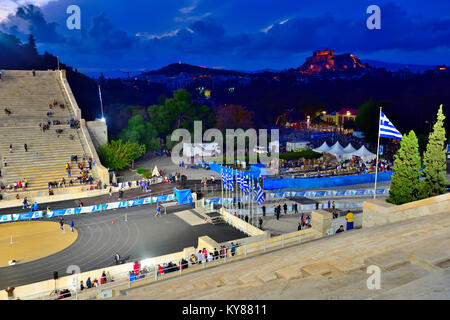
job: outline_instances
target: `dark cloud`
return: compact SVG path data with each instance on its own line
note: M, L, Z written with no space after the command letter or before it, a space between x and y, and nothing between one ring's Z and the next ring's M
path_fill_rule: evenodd
M264 21L253 12L244 31L235 27L235 21L245 19L247 12L235 11L238 2L222 3L217 10L210 2L185 1L175 7L174 14L187 19L177 22L172 18L168 18L154 26L151 22L139 23L138 29L129 26L138 24L135 21L128 23L115 19L111 22L111 7L109 13L96 13L89 18L84 14L82 30L70 31L54 22L48 22L41 9L31 5L19 8L15 15L10 16L7 23L0 25L3 30L13 34L27 35L33 33L41 47L63 57L70 63L86 64L117 68L132 64L152 68L179 60L206 65L208 63L224 65L230 68L266 68L295 67L302 63L305 56L314 50L327 48L334 49L337 53L348 52L368 55L373 59L375 55L388 51L395 52L398 62L408 62L402 60L404 53L417 52L437 52L442 49L450 51L450 19L445 17L418 14L412 15L411 10L407 12L394 2L381 3L381 30L368 30L366 26L367 15L364 7L360 14L343 14L345 10L330 9L316 10L314 14L303 14L298 9L288 15L283 14L273 21ZM220 15L220 9L234 12L236 19ZM190 18L204 16L200 21ZM159 29L159 34L153 34L155 29ZM436 61L441 64L449 61ZM160 6L153 5L153 9Z
M64 41L64 37L58 33L57 28L58 28L58 24L54 22L47 22L41 9L31 4L26 6L20 7L17 10L16 15L15 13L16 18L21 19L29 23L29 32L32 34L42 42L45 43L56 43ZM13 29L15 26L12 26Z
M115 27L107 17L105 13L102 13L98 16L93 18L91 27L89 31L89 36L103 49L115 50L120 49L129 49L133 44L136 39L128 36L126 32Z

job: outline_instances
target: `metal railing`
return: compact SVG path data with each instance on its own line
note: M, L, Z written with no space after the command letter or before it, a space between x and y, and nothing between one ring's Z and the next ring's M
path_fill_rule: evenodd
M229 241L222 244L226 246L226 252L221 256L216 257L211 261L202 260L201 263L194 263L190 261L190 257L185 257L188 267L186 268L178 268L181 264L181 258L176 264L173 271L168 273L160 274L156 265L141 266L138 274L135 280L131 279L130 275L134 270L110 275L109 282L102 284L98 283L97 287L87 288L80 291L80 280L85 284L87 279L80 279L78 275L74 275L77 284L70 288L68 286L55 288L56 289L25 296L19 298L25 300L33 299L48 300L57 299L59 295L54 292L68 289L70 292L70 296L63 299L75 300L97 298L101 297L103 292L107 290L127 290L157 282L161 280L179 277L190 273L217 266L242 259L262 254L317 239L317 236L310 230L294 232L271 238L263 238L258 241L241 239L237 241ZM237 245L232 253L231 242ZM101 271L99 270L99 280L101 277ZM134 268L130 263L130 269ZM108 297L113 293L110 291ZM113 283L110 278L114 278Z

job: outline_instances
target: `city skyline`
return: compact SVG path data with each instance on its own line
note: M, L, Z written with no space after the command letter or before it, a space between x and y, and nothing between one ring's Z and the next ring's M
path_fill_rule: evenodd
M353 53L362 60L374 60L393 63L425 65L450 64L450 15L450 3L439 0L430 5L424 1L380 1L373 3L368 1L335 3L331 1L316 3L308 1L284 1L283 5L271 0L260 2L249 0L242 3L232 0L221 3L212 3L200 0L142 2L138 0L123 1L51 0L32 0L26 1L6 0L0 7L0 31L15 35L25 43L30 33L35 36L39 53L47 51L60 57L61 61L87 74L93 74L129 71L146 72L179 61L189 64L243 71L257 71L267 69L280 70L299 67L314 50L333 49L337 53ZM370 30L366 28L367 6L377 4L381 9L381 30ZM72 4L81 8L81 30L70 30L66 27L67 9Z

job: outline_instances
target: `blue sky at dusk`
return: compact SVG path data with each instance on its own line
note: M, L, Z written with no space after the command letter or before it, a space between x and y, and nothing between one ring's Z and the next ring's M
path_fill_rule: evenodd
M330 48L339 53L350 52L361 58L390 62L427 65L442 64L450 65L450 0L423 1L407 0L384 1L378 0L339 1L275 0L97 0L0 0L0 31L16 35L24 41L31 32L36 37L40 54L47 51L59 56L64 63L71 65L88 74L94 74L102 71L108 74L122 70L152 70L180 60L190 64L239 70L283 69L300 66L313 50ZM366 8L373 3L381 7L381 30L367 30L366 25ZM74 4L81 8L81 30L68 30L66 26L67 7ZM22 7L33 3L32 7Z

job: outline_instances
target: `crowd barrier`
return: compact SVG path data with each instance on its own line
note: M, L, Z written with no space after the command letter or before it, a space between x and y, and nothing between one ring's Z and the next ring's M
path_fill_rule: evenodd
M232 171L235 176L237 170L232 169L224 167L214 162L209 162L208 166L209 164L210 169L220 174L223 172L228 172ZM254 179L258 179L260 176L260 172L258 171L251 170L249 171L238 171L242 173L243 173L245 177L250 177Z
M300 178L294 179L290 178L278 179L264 179L263 186L264 190L294 189L308 189L325 188L341 186L363 184L370 183L374 183L375 179L375 173L370 174L364 174L356 175L340 176L317 178ZM393 172L383 172L378 174L377 182L390 181Z
M158 196L144 198L140 199L109 203L90 206L85 207L73 208L54 210L47 212L46 217L51 218L61 216L65 216L83 213L90 213L115 209L135 206L153 203L159 203L164 202L171 201L175 200L175 194L170 194L166 195ZM14 214L4 215L0 216L0 223L4 222L19 221L43 218L44 216L44 211L36 211L34 212L30 212Z
M321 197L327 197L344 196L373 195L375 190L371 189L363 189L361 190L341 190L319 191L308 191L304 192L302 191L282 192L266 193L266 200L270 199L283 198L287 198L306 197L310 198ZM248 196L244 196L240 197L214 198L204 200L206 205L212 204L218 204L222 203L224 204L228 204L233 202L233 200L238 201L248 201ZM376 194L389 194L389 188L376 189Z
M337 176L318 178L285 178L281 179L265 178L263 180L263 190L270 190L293 189L309 189L326 188L350 185L373 183L375 182L375 173L365 174L342 176ZM264 176L265 171L262 171L263 168L259 165L250 165L251 170L243 172L244 176L253 178L254 180ZM209 162L210 169L218 173L232 171L233 173L236 171L222 166L214 162ZM382 172L378 174L377 181L379 182L390 181L393 172Z

